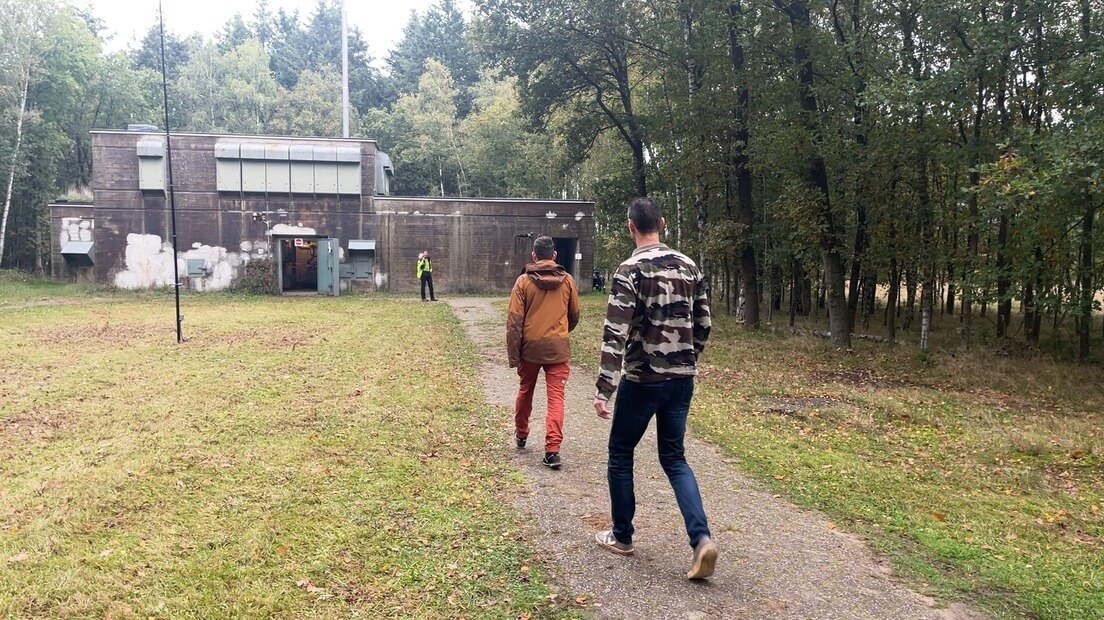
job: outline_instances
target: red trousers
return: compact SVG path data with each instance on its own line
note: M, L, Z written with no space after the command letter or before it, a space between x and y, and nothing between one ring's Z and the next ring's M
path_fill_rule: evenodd
M518 438L527 438L529 434L529 421L532 411L533 398L537 380L542 367L546 378L547 403L545 452L559 452L563 438L562 429L564 418L564 401L565 387L570 374L570 362L540 365L522 360L517 370L520 382L515 402L515 430Z

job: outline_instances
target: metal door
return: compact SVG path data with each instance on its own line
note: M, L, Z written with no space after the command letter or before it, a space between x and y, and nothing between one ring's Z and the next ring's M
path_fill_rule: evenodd
M338 264L339 249L338 240L333 238L318 239L317 254L317 265L318 269L317 288L319 294L338 296L340 287L339 283Z

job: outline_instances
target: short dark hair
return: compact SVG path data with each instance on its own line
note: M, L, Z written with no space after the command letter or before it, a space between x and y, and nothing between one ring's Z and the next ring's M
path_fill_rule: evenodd
M648 197L636 197L629 203L628 210L628 218L634 223L636 230L640 233L654 233L659 231L661 219L662 219L660 206L654 198Z
M555 243L551 237L542 235L537 237L534 241L533 248L534 253L539 260L547 260L552 258L555 251Z

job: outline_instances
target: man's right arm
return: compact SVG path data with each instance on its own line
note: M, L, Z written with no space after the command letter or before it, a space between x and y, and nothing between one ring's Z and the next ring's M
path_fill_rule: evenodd
M515 282L510 298L507 315L506 336L509 367L514 368L520 366L525 315L526 311L526 303L521 279Z

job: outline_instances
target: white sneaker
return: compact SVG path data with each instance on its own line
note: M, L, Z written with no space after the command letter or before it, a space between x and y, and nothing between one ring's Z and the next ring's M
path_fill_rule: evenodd
M611 530L606 530L597 533L594 538L601 546L614 553L621 555L631 555L634 551L633 545L622 543L616 540Z

